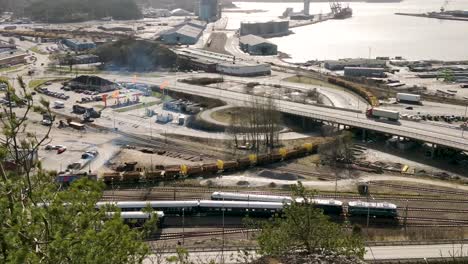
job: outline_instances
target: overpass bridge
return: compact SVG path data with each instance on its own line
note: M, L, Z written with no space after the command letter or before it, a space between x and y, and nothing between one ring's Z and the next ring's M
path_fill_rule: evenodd
M464 151L468 151L468 130L465 138L460 128L452 127L441 124L421 121L421 122L402 120L398 123L368 119L364 113L354 110L350 110L314 105L305 104L277 99L272 99L281 112L309 118L316 120L357 128L374 131L415 140ZM233 106L247 106L251 105L253 100L258 99L261 103L264 97L216 88L192 85L178 82L165 89L189 94L221 100ZM139 82L154 85L159 85L162 83L156 83L152 81L139 80ZM127 81L133 81L129 77Z

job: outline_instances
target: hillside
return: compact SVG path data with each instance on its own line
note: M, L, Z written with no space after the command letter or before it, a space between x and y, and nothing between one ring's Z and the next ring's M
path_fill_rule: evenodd
M99 19L106 17L112 17L117 20L122 20L137 19L142 17L142 15L134 0L101 0L97 1L93 0L37 0L25 8L25 14L35 21L54 23L69 22L76 22Z
M170 0L136 0L139 5L146 6L150 6L154 8L168 9L170 10L178 8L181 8L190 11L194 11L197 7L197 2L199 1L193 0L176 0L178 1ZM232 3L232 1L230 0L221 0L221 4L226 7L235 7Z
M99 47L94 53L99 56L104 63L107 69L116 70L145 71L150 71L160 69L169 69L175 66L177 55L165 47L157 43L149 41L142 40L124 39L126 40L121 40Z

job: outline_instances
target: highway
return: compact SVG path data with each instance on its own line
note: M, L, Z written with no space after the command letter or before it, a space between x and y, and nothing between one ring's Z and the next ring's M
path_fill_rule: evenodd
M363 112L359 112L314 105L309 105L277 99L272 99L281 112L307 117L318 120L335 123L352 127L365 129L435 144L465 151L468 151L468 142L467 138L462 137L462 130L457 128L442 126L432 123L401 120L399 122L381 121L367 118ZM217 88L198 86L186 84L174 81L168 89L180 92L211 98L219 99L233 106L246 106L251 105L252 100L256 99L261 101L265 98L257 96L238 92L223 90ZM112 75L110 76L105 75L104 78L109 77L118 81L132 81L133 77L125 77ZM161 81L150 80L151 78L139 79L138 82L154 85L160 85ZM465 136L468 137L468 131Z

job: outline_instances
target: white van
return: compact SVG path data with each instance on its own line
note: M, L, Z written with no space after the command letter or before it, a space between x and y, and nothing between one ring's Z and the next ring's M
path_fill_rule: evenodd
M54 108L58 109L62 108L66 107L65 106L64 102L60 101L55 101L54 104Z

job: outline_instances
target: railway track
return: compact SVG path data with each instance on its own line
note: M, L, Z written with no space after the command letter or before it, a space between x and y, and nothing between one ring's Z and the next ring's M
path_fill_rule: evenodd
M187 232L167 233L161 234L155 237L149 238L151 239L164 240L171 240L187 238L201 237L210 236L231 235L236 234L243 234L255 232L259 231L259 229L248 229L243 228L239 229L235 229L225 230L213 231Z
M456 209L438 208L428 208L412 207L408 207L408 212L427 212L446 213L461 213L465 214L468 213L468 210L464 209ZM407 209L405 208L398 208L399 211L404 211Z
M432 197L423 197L411 195L410 196L404 195L375 195L372 200L381 201L391 201L416 202L414 201L423 202L434 202L447 203L468 204L468 199L464 199ZM163 188L157 187L151 190L152 192L165 193L172 193L176 192L176 196L181 196L181 193L188 193L195 199L200 199L208 197L208 195L216 191L240 192L239 190L233 189L228 190L224 189L194 188L180 187L181 188L161 187ZM317 198L338 199L355 200L364 200L368 197L349 194L319 194L314 196ZM240 191L244 193L263 195L277 195L290 196L292 192L280 191L276 192L266 191ZM119 193L109 194L105 193L102 199L110 199L119 200L134 197L141 197L141 194L136 195L118 194ZM130 189L119 189L114 192L133 191L147 191L144 189L132 188ZM152 197L151 193L148 197Z
M378 186L395 188L407 190L411 190L425 192L430 192L440 194L459 195L464 196L468 196L468 192L460 191L443 190L437 189L426 188L414 186L410 186L394 184L370 181L369 184Z

